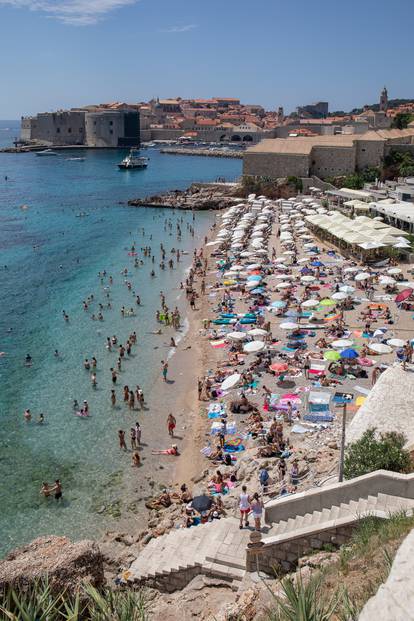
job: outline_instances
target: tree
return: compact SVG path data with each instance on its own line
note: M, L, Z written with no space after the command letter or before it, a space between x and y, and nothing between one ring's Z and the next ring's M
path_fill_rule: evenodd
M342 187L359 190L363 188L364 184L364 180L361 174L357 173L355 173L345 177L342 183Z
M376 428L370 428L363 434L361 438L347 447L345 456L344 469L344 474L346 479L350 479L381 469L397 472L409 472L412 466L410 454L404 447L406 442L406 438L403 434L395 432L387 432L376 434Z
M409 113L398 113L393 119L391 124L391 128L402 129L403 129L407 128L408 124L412 121L414 120L414 115Z

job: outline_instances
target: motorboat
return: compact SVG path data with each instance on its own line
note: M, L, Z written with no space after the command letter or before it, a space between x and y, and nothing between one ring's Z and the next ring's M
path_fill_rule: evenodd
M70 157L65 159L67 159L67 161L85 161L85 157Z
M58 154L54 151L51 149L46 149L41 151L35 152L36 156L57 156Z
M140 169L148 167L148 158L140 156L138 149L131 149L130 152L117 166L121 169L131 169L140 168Z

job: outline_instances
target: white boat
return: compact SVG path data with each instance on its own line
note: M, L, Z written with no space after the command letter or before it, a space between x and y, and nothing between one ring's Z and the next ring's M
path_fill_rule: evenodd
M138 149L131 149L129 154L118 164L118 168L123 169L146 168L148 165L148 158L140 156Z
M65 159L67 159L67 161L85 161L85 157L70 157Z
M57 153L55 152L51 149L45 149L45 150L37 152L35 152L36 156L57 156Z

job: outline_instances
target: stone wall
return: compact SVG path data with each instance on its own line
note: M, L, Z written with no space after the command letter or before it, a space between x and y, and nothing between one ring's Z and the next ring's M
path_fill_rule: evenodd
M274 153L245 152L243 160L243 175L250 176L263 176L273 178L280 178L288 176L309 177L309 157L305 155Z
M30 121L30 131L31 135L29 140L36 140L58 146L71 145L83 145L85 142L85 111L64 111L53 113L42 113L34 117ZM29 130L28 126L25 122L25 130L24 134L27 135Z
M310 169L312 174L322 178L331 177L336 175L352 173L355 169L356 155L355 147L333 147L313 146L310 157L311 161Z
M279 543L266 543L262 546L247 548L246 555L246 568L248 572L253 572L259 570L271 575L281 571L284 573L294 571L297 565L298 559L314 550L320 550L327 544L338 546L348 542L359 520L355 520L355 522L345 525L337 525L326 528L318 532L306 533L299 537Z
M362 170L367 167L377 167L381 166L384 156L384 142L380 141L365 141L362 139L356 141L356 166L358 170Z
M93 112L86 114L86 141L89 147L117 147L119 138L124 136L124 120L123 115L118 112Z

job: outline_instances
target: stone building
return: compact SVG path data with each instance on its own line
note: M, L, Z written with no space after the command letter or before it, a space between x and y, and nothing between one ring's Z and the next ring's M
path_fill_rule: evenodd
M409 128L404 130L387 130L369 131L363 134L322 135L313 137L309 137L265 139L258 144L249 148L244 155L243 162L243 174L247 176L263 176L273 178L280 178L288 176L307 177L314 175L323 178L340 175L345 175L371 167L377 167L381 165L386 155L392 150L409 151L414 154L414 128Z
M125 108L118 110L109 110L93 108L67 110L50 113L41 113L33 117L22 117L21 122L21 140L28 142L36 142L53 146L123 147L139 146L140 140L140 116L137 110Z

